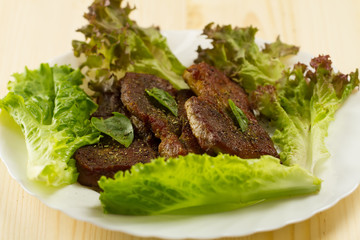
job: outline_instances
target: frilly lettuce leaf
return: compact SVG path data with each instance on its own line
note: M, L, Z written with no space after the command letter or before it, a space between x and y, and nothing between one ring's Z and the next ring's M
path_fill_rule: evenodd
M208 48L204 49L200 47L198 49L198 57L195 62L205 62L225 72L225 74L233 80L239 83L247 92L251 92L255 90L258 85L274 84L282 77L282 73L285 68L284 64L280 61L280 57L298 53L299 48L294 46L282 43L279 38L274 43L266 44L265 50L261 51L255 41L255 36L257 29L253 27L242 28L236 27L232 28L231 25L220 26L216 24L215 28L211 22L203 29L203 34L212 40L212 48Z
M325 144L325 138L327 137L329 124L333 121L335 113L353 91L359 85L358 70L347 75L334 71L331 65L331 61L328 56L320 56L311 60L311 70L305 64L296 64L293 69L286 71L277 89L273 86L262 86L252 93L252 101L258 108L263 115L269 118L276 129L273 136L274 143L281 148L280 158L284 164L289 165L297 164L311 171L313 171L317 163L328 158L329 154Z
M264 201L270 199L314 193L319 191L322 182L302 168L295 165L290 167L282 165L278 159L271 156L263 156L259 159L244 159L234 156L220 154L215 157L204 155L189 154L189 155L171 159L158 158L147 164L135 164L130 171L117 173L114 179L102 177L99 182L99 186L104 190L99 194L105 212L129 215L183 214L192 214L207 213L230 210Z
M269 43L265 43L265 48L261 51L264 53L268 54L273 58L279 58L285 57L290 55L294 55L298 53L299 49L299 47L292 45L284 43L281 41L279 36L278 36L275 42Z
M78 30L85 35L86 41L80 41L74 40L72 44L75 56L85 55L86 59L83 63L81 67L87 67L87 74L91 80L90 85L91 88L98 91L111 91L113 85L116 80L124 76L125 72L135 72L153 74L164 79L166 79L178 89L189 88L182 78L183 72L185 68L170 50L167 44L166 38L162 36L158 28L154 27L144 28L138 26L136 22L130 19L129 14L134 10L128 5L121 8L122 0L111 0L107 1L99 0L95 0L89 8L89 12L84 15L89 24Z
M28 154L27 172L29 179L42 182L51 186L61 186L75 182L77 178L77 171L75 165L75 161L72 156L76 149L84 145L96 143L99 139L99 133L91 127L89 119L91 113L95 111L97 106L85 93L79 86L82 82L83 76L79 70L74 70L67 66L59 66L51 67L47 64L42 64L38 70L30 70L26 68L24 73L18 73L14 74L14 81L10 82L8 86L10 91L4 98L0 100L0 108L7 111L21 128L24 135Z

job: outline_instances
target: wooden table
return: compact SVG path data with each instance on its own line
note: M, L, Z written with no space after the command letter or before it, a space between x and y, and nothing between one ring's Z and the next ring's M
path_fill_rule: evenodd
M264 0L134 0L130 4L136 4L137 8L133 15L140 25L146 26L153 24L158 25L163 29L201 29L209 22L213 21L220 24L231 24L241 26L253 25L260 29L257 36L267 40L274 40L278 34L286 42L300 45L302 50L315 55L322 54L330 54L334 63L341 71L350 72L360 65L360 2L355 0L341 1L320 1L302 0L294 1L280 0L274 1ZM71 50L71 39L82 39L82 35L74 31L85 23L82 15L92 0L0 0L0 95L4 95L7 81L12 73L23 71L25 64L30 68L37 68L39 64ZM106 239L140 239L123 233L105 230L91 224L75 220L60 212L47 207L38 200L27 193L10 176L2 162L0 168L0 239ZM274 231L260 233L236 239L351 239L360 239L360 188L338 203L333 207L297 224L292 224Z

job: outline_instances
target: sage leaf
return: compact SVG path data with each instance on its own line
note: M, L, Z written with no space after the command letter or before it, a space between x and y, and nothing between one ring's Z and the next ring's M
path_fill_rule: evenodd
M176 102L174 98L167 92L161 89L155 88L155 87L149 90L147 89L144 91L146 91L148 95L154 98L162 105L170 111L174 116L178 116L178 107Z
M93 117L91 118L91 122L94 127L99 131L105 134L110 136L121 144L127 147L132 143L134 136L134 132L133 127L130 120L124 115L120 113L116 112L114 112L112 117L106 119Z

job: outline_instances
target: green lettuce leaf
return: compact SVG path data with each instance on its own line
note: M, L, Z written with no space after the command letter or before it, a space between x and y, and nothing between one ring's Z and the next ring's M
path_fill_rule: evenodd
M262 51L263 53L267 53L268 54L273 58L280 58L285 57L290 55L294 55L298 53L299 49L299 47L292 45L284 43L280 40L280 37L277 37L276 41L271 43L265 43L265 47Z
M75 56L85 55L86 59L83 63L81 67L88 67L87 74L91 80L90 85L91 88L98 91L111 91L113 85L116 79L123 77L126 72L135 72L153 74L164 79L166 79L178 89L189 88L182 78L183 72L185 68L170 50L165 37L161 35L159 29L155 27L143 28L137 25L137 23L129 18L129 14L134 10L128 5L121 8L122 0L111 0L107 1L99 0L95 0L89 8L89 12L85 16L89 24L78 30L85 35L86 41L73 41L73 47Z
M300 64L296 64L292 70L288 70L280 81L280 85L277 90L272 86L263 86L254 91L252 97L253 103L257 104L258 108L263 115L269 118L276 129L273 136L273 141L281 150L280 157L283 163L287 165L297 164L313 172L317 163L326 159L330 156L325 144L325 138L327 137L329 124L333 121L335 113L353 91L359 84L358 71L353 72L348 75L337 73L333 70L329 56L320 56L311 60L311 70L306 65Z
M77 178L77 171L75 165L75 161L72 156L76 149L84 145L96 143L99 139L99 132L92 128L89 120L90 114L96 110L97 106L85 93L79 86L82 82L83 76L79 70L74 70L66 66L59 66L51 67L47 64L42 64L38 70L30 70L26 68L24 73L18 73L14 74L15 81L9 82L9 92L0 102L0 107L8 112L20 127L24 133L28 155L27 172L29 179L42 182L51 186L60 186L75 182Z
M263 156L259 159L244 159L234 156L220 154L215 157L204 155L188 154L190 155L167 159L161 158L155 159L151 163L134 165L130 171L116 173L115 179L103 177L99 180L99 186L104 190L99 194L105 212L110 213L133 215L178 214L195 214L231 210L270 199L314 193L319 191L321 184L320 180L298 166L283 166L278 159L271 156Z
M198 63L203 61L225 72L225 74L233 80L239 83L247 92L251 92L255 90L257 86L261 85L270 84L274 85L276 81L280 79L285 68L284 64L280 61L279 57L281 57L293 54L297 54L298 48L294 46L282 43L279 39L274 43L266 45L264 51L261 51L255 41L255 36L257 29L252 27L242 28L235 27L233 28L229 25L221 26L217 25L214 28L212 22L203 29L203 34L212 40L212 48L208 48L204 49L200 47L198 49L198 58L194 61Z

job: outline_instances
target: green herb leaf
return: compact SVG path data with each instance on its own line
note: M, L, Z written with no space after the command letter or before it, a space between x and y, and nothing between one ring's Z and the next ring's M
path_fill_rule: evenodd
M149 90L147 89L145 90L149 96L153 97L154 98L162 105L168 109L173 115L178 116L178 107L176 102L174 98L167 92L161 89L155 88L153 88Z
M134 132L133 127L130 120L124 115L120 113L116 112L113 112L114 116L111 117L106 119L100 118L100 119L95 117L91 118L91 122L94 127L101 132L107 134L126 147L130 146L133 140L134 136Z
M248 126L248 119L242 110L236 106L234 102L230 99L229 98L228 102L231 109L233 113L237 120L242 131L243 132L245 132L247 130Z

